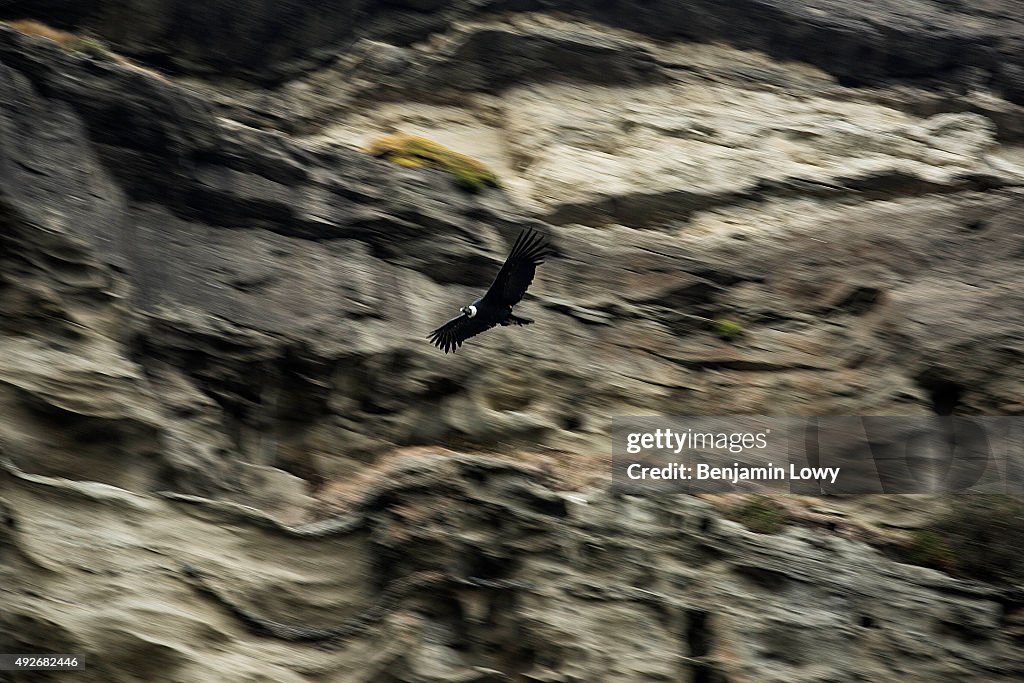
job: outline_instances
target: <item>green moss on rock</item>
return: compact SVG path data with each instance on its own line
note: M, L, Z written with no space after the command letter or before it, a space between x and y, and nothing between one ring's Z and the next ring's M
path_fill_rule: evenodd
M750 498L734 509L729 516L735 521L740 523L749 530L757 533L770 534L778 533L783 529L786 519L785 511L776 503L766 496L756 495Z
M1024 544L1024 498L1005 495L965 495L954 498L949 512L925 527L914 531L910 541L901 554L904 561L934 568L959 576L994 583L1024 585L1024 555L1020 552Z
M66 49L103 61L118 62L117 56L101 41L90 36L76 36L75 40L71 41L66 47Z
M738 338L744 334L744 329L741 324L731 320L725 319L719 319L714 321L713 328L714 334L725 341L731 341Z
M910 542L904 550L903 559L909 563L933 568L948 572L955 570L955 563L952 551L940 535L931 529L917 529L912 532Z

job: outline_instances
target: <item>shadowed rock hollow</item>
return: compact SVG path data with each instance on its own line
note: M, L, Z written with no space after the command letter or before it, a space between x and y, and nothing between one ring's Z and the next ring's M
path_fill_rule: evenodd
M170 2L142 11L137 3L84 3L76 16L49 2L2 11L96 32L129 57L169 70L170 78L74 53L0 25L0 450L6 462L0 494L8 525L0 533L0 651L85 652L92 680L607 681L1006 680L1020 678L1019 595L891 561L850 532L792 526L779 536L750 533L699 499L614 499L604 489L612 414L1024 414L1023 302L1024 136L1016 5L923 2L854 9L838 3L744 1L630 9L574 3L479 8L459 3L398 3L388 9L339 5L314 22L306 3L247 4L228 32L216 1L190 13ZM440 355L423 337L487 285L521 228L546 231L559 255L544 265L522 308L536 326L488 331L453 356ZM397 130L426 136L488 163L506 188L465 194L442 171L401 168L357 151L370 138ZM266 621L349 634L322 647L252 632L228 604ZM208 575L212 594L189 582L184 564ZM737 321L743 333L723 340L718 320Z

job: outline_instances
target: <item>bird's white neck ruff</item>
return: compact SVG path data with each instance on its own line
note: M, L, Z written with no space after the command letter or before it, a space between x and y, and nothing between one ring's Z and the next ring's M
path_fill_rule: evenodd
M473 305L470 305L463 308L463 310L467 315L467 316L471 318L475 316L478 312L477 307Z

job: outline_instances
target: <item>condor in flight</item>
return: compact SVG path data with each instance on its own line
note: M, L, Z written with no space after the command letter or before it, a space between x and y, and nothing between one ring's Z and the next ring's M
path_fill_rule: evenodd
M533 279L537 266L544 262L544 258L553 254L544 236L527 228L520 233L508 257L485 294L471 304L461 308L461 314L430 333L427 338L446 353L457 350L465 340L498 325L527 325L533 323L531 319L515 316L512 312L513 306L520 302Z

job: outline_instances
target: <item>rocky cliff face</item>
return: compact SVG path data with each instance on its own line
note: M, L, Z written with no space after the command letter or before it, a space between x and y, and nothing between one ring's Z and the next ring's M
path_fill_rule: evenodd
M5 600L2 651L45 649L87 652L94 680L692 680L1011 679L1022 674L1007 618L1019 605L1007 593L891 562L857 540L815 529L755 536L698 500L614 500L601 485L612 414L833 414L1024 413L1022 303L1024 128L1017 6L1010 3L874 3L866 10L829 2L742 1L623 8L605 3L333 5L326 19L307 3L251 3L229 15L218 2L145 5L96 2L75 14L33 3L34 17L93 30L130 56L170 70L168 77L86 57L0 26L0 448L7 463L0 496L10 521L0 546ZM559 255L544 265L523 309L538 325L494 331L443 357L423 337L487 283L515 233L529 225L548 232ZM442 172L400 168L357 151L371 136L395 130L423 134L490 163L507 188L467 195ZM251 632L264 619L319 628L358 623L330 651ZM744 334L727 342L714 333L717 319L738 321ZM290 528L328 510L341 516L325 526ZM454 455L443 450L488 451L498 459ZM185 563L211 578L189 578Z
M749 532L698 499L614 499L600 492L562 496L539 470L489 459L423 454L384 469L344 514L325 523L286 528L250 509L188 497L146 494L7 471L1 474L8 525L4 529L4 649L86 652L90 668L83 680L236 681L822 681L887 680L896 675L913 680L1020 680L1020 647L1008 635L1006 615L1017 605L1008 593L913 566L895 564L862 542L797 527L778 537Z

